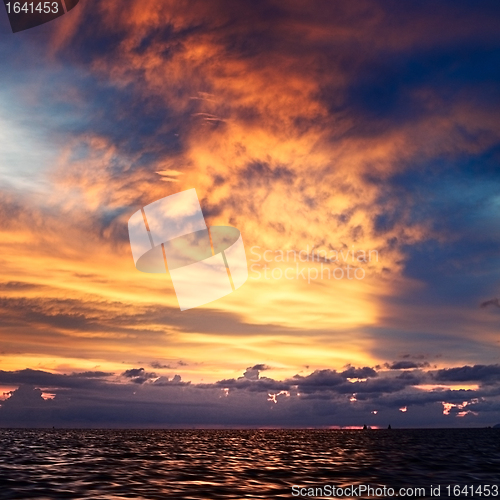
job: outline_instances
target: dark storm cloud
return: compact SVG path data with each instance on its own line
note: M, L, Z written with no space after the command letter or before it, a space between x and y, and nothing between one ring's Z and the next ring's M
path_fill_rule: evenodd
M362 379L372 377L376 377L377 373L374 369L369 367L357 368L351 366L344 371L340 374L345 378L357 378Z
M43 409L45 406L45 402L42 396L42 391L38 388L33 387L29 385L21 385L19 388L12 392L10 397L1 405L8 410L13 407L25 407L27 406L31 409Z
M269 367L264 364L257 364L252 367L248 367L244 373L242 377L251 380L255 380L259 379L260 372L263 371L270 369Z
M430 366L428 362L416 362L408 360L404 360L400 361L396 361L392 363L386 363L384 366L389 369L394 370L402 370L419 368L426 367Z
M360 368L351 367L341 373L328 369L316 371L307 376L297 375L281 382L268 377L244 376L239 378L219 381L217 385L223 388L246 390L254 392L265 391L295 391L303 394L309 399L327 399L336 395L343 395L356 393L373 395L391 394L402 390L410 386L414 386L426 381L428 377L422 372L405 372L395 376L381 376L373 369L368 367ZM367 380L355 380L349 383L347 379L360 379L367 378Z
M342 375L336 372L336 370L325 369L323 370L317 370L308 376L295 375L292 380L295 384L300 385L301 388L306 389L315 390L325 388L329 388L337 386L343 383L346 379Z
M271 367L270 367L265 364L257 364L252 367L246 369L248 370L252 370L263 371L271 369Z
M255 378L241 377L237 379L227 379L216 382L215 386L224 389L234 389L247 391L251 392L266 393L269 391L274 391L278 392L290 389L290 384L285 381L283 382L266 377ZM212 386L200 384L200 387L209 388Z
M63 388L87 388L101 386L105 383L101 379L111 375L103 372L92 372L74 373L70 375L65 375L55 374L41 370L26 369L17 371L6 371L0 370L0 383L8 385L32 385L40 387Z
M160 377L152 383L154 384L152 385L159 386L186 386L191 385L191 382L189 381L186 382L182 381L182 377L180 375L176 374L175 376L170 379L167 377Z
M334 390L338 392L357 392L349 389L357 386L368 387L367 382L359 381L352 383L346 383L346 379L361 379L377 377L378 373L372 368L368 367L358 368L351 366L340 373L335 370L327 369L314 371L312 374L306 376L296 375L288 381L292 385L296 385L302 390L308 392L313 392L325 390Z
M154 372L150 373L146 372L143 367L137 368L129 369L122 373L122 376L131 379L130 381L137 384L142 384L150 380L158 378Z
M466 365L461 367L453 368L449 368L438 370L433 377L438 381L457 382L484 382L488 383L492 382L496 383L500 383L500 365L496 364L492 365L478 365L470 366Z
M359 394L365 394L378 395L394 393L402 390L408 386L417 385L420 381L417 377L409 379L397 378L380 378L363 381L358 381L351 383L345 383L333 389L340 394L350 394L354 393Z
M356 394L357 400L367 404L374 404L379 408L398 409L402 407L412 408L423 407L435 404L441 405L445 402L457 405L461 405L464 401L469 402L474 401L474 404L478 404L483 395L482 391L466 390L451 390L417 391L405 390L389 394L383 394L375 400L368 395L364 394Z
M139 368L137 369L129 369L122 373L122 376L127 377L136 377L143 374L144 372L144 368Z
M23 370L14 372L0 372L0 384L19 386L0 406L0 425L43 425L98 427L120 426L223 425L250 426L283 425L304 426L381 424L387 425L388 418L393 426L424 425L448 425L464 421L454 419L464 413L477 424L491 424L500 419L500 391L491 387L484 390L424 390L411 387L425 378L425 374L405 372L395 377L384 371L378 372L378 377L352 383L332 370L324 370L282 381L267 378L251 379L244 377L207 384L190 384L177 375L170 379L162 377L148 383L129 384L105 379L106 372L91 372L68 375L60 375L34 370ZM148 377L143 368L130 368L122 374L129 380ZM43 399L41 389L56 396L52 399ZM448 415L442 412L448 404Z

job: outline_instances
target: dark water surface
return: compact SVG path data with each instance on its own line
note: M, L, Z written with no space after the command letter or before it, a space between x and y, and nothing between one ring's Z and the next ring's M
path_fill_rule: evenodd
M185 430L36 430L0 429L0 498L5 499L187 499L235 499L312 498L292 495L292 485L303 487L333 485L340 487L363 484L396 488L426 486L426 498L430 498L429 487L441 484L441 498L459 498L447 496L444 485L500 485L500 429L442 430L378 430L366 431L344 430L245 430L241 431ZM460 498L487 498L478 494L469 494Z

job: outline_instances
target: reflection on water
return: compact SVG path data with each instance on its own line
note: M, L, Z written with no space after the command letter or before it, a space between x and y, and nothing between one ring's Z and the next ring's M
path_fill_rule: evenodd
M319 486L329 484L339 487L357 484L384 485L392 488L444 484L500 484L500 429L444 430L380 430L366 431L344 430L246 430L242 431L186 430L32 430L0 429L0 499L126 499L252 499L292 498L292 486Z

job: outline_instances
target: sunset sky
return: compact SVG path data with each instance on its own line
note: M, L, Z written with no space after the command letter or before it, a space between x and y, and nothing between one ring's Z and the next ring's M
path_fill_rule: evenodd
M500 424L500 5L495 1L259 1L82 0L70 13L41 26L0 39L0 426L131 427L321 426L470 427ZM138 272L132 257L127 225L132 214L156 200L195 187L207 225L232 225L241 231L249 266L249 280L232 294L198 308L181 311L169 275ZM360 269L356 277L347 278L347 265Z

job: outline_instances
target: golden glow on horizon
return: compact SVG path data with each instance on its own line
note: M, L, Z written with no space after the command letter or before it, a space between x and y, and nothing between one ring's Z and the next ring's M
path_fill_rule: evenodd
M425 391L438 391L455 390L453 391L462 390L466 391L469 390L473 391L478 389L480 385L476 384L452 383L454 384L421 384L414 386L417 390L418 389Z

